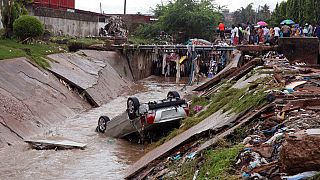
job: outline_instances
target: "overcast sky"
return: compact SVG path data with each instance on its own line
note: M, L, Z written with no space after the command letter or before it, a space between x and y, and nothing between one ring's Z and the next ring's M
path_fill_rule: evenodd
M100 1L102 4L102 10L107 14L118 14L123 13L123 10L124 0L75 0L76 8L89 11L100 12ZM276 3L284 0L215 0L216 3L220 5L225 5L232 11L234 11L238 8L247 6L250 3L254 3L254 7L257 8L258 5L262 5L266 4L270 5L271 9L275 8ZM163 1L164 3L168 1L166 0L127 0L127 13L130 14L135 14L138 12L140 12L144 14L149 14L151 13L150 9L154 7L155 7L155 5L160 3Z

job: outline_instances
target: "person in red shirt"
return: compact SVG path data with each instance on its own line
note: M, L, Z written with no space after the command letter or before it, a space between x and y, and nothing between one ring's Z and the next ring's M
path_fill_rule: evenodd
M219 27L220 36L221 40L225 40L225 25L222 23L220 23L218 27Z

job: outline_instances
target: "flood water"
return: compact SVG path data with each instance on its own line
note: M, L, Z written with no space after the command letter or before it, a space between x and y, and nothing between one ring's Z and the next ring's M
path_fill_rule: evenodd
M52 150L45 150L41 151L30 149L28 145L23 143L0 150L0 179L123 179L124 175L123 171L145 154L141 145L131 143L125 140L109 138L102 134L98 134L95 130L99 116L106 115L112 118L124 112L126 108L126 101L130 94L126 94L98 108L92 109L67 120L60 124L55 125L46 135L55 138L63 137L74 141L88 144L85 150L62 150L58 151ZM133 95L139 98L140 102L145 102L157 100L166 97L167 92L171 90L180 90L183 86L177 86L168 79L164 81L160 78L151 78L141 82L143 91ZM139 88L131 91L138 92ZM45 136L39 136L40 139Z

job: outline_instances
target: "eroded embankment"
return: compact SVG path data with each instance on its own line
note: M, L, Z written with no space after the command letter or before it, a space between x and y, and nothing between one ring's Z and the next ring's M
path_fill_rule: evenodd
M0 61L0 133L0 147L13 144L18 140L26 138L32 135L40 133L52 123L61 121L78 113L90 107L88 104L83 101L76 95L71 92L53 75L34 66L25 58L19 58L15 59Z
M51 67L49 70L57 76L63 79L72 85L76 87L85 95L92 105L96 106L100 106L114 98L121 95L124 91L128 90L133 83L133 78L127 61L116 52L108 51L101 52L97 51L84 50L76 53L58 54L48 56L55 61L50 62Z
M133 83L133 78L127 61L121 57L118 53L114 52L82 51L74 53L49 55L52 60L50 71L42 70L32 64L25 58L20 58L0 61L0 148L5 146L14 144L22 140L42 133L46 131L50 125L58 123L76 115L80 112L91 108L90 104L94 106L99 106L117 97L130 88Z

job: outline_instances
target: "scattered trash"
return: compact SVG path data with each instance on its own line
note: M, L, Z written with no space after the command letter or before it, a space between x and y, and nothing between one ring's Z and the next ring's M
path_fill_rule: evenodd
M193 177L193 180L196 180L199 172L199 170L196 170L196 171Z
M189 159L194 159L197 153L195 152L188 154L187 157Z
M253 65L253 68L247 71L252 64L247 63L246 65L236 69L226 68L224 72L214 76L211 80L195 89L195 91L206 91L202 96L207 97L216 92L218 84L223 79L228 79L232 76L232 80L237 81L250 72L266 73L275 75L267 77L267 82L263 83L259 83L257 87L262 86L264 89L266 99L270 107L258 115L254 116L254 123L250 123L249 129L243 128L240 133L243 135L239 140L244 145L244 149L237 155L235 166L237 173L241 175L243 179L283 179L296 180L314 176L320 168L320 95L320 71L315 68L304 68L293 65L282 55L270 51L263 59L264 65L258 63ZM200 151L211 146L206 143L200 144L200 148L185 151L181 154L177 153L169 158L179 167L184 163L186 159L194 159L196 155L195 151ZM222 134L227 134L234 126L228 128L219 135L211 135L209 143L212 145L215 139ZM202 111L202 106L195 106L193 110L196 112ZM197 178L200 168L195 173L193 179ZM250 59L247 55L244 59ZM265 87L272 87L267 90ZM177 162L181 157L182 161ZM288 176L288 175L297 174L294 176ZM305 63L300 63L297 65L302 65ZM242 69L239 73L237 69ZM254 91L254 89L249 89L249 91ZM249 115L246 112L244 116ZM231 130L231 139L233 134Z
M320 172L314 171L310 171L308 172L304 172L296 175L290 176L283 176L280 178L287 180L300 180L312 177L316 175L316 174Z
M181 158L181 154L179 154L177 155L172 157L171 160L176 161L180 160Z
M193 109L196 113L200 112L203 108L202 106L198 105L196 105Z

